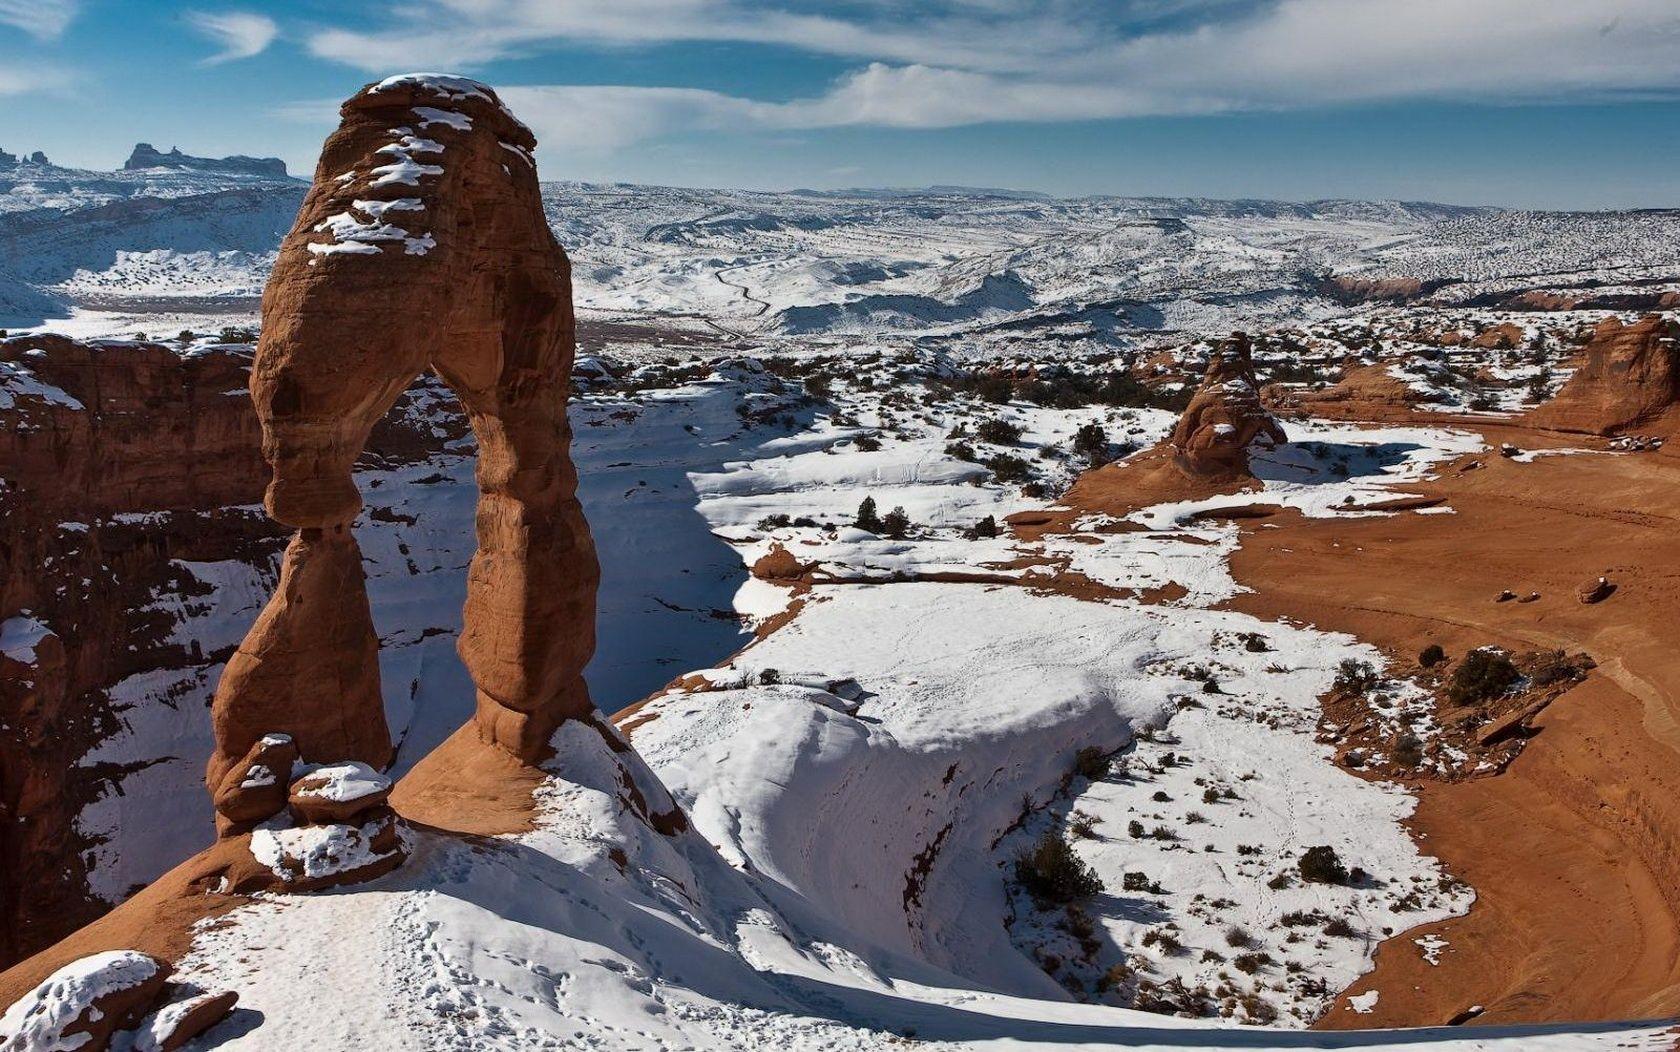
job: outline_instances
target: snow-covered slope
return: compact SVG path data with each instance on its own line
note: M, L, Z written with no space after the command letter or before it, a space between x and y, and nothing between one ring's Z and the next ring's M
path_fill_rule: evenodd
M543 191L548 219L573 259L578 306L611 317L701 315L720 333L981 332L1002 325L1076 325L1090 332L1219 331L1312 321L1343 309L1322 284L1332 274L1464 284L1482 294L1514 287L1671 279L1680 250L1671 216L1658 213L1532 213L1391 202L1279 202L1149 198L1050 199L952 189L894 192L776 193L550 182ZM300 182L170 169L96 174L23 164L0 179L0 323L26 327L79 306L110 309L196 302L205 313L253 309L273 253L302 195Z

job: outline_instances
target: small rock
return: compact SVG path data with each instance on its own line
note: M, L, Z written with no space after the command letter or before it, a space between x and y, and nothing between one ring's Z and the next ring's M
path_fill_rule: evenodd
M1504 603L1518 598L1515 593L1509 590L1502 590L1496 597L1494 601L1497 603Z
M1577 591L1579 601L1584 604L1595 604L1608 598L1616 590L1617 586L1606 578L1601 576L1595 580L1591 580L1581 585Z
M229 770L212 794L219 828L223 834L247 828L282 811L287 803L287 787L293 767L299 757L298 748L289 735L271 733L258 740L240 761Z
M238 995L230 991L219 993L203 993L165 1005L149 1016L138 1030L133 1041L133 1052L175 1052L225 1018L237 1003Z
M390 779L366 764L357 760L320 767L292 783L288 802L300 821L310 824L328 824L345 822L386 804L391 790Z

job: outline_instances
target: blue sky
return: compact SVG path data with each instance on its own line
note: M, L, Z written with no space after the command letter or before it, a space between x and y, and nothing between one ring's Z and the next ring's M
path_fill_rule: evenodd
M1385 197L1548 207L1680 206L1680 0L609 0L301 0L228 4L166 0L0 0L0 148L44 151L62 165L115 167L138 139L197 153L277 155L307 174L339 100L370 79L413 69L469 73L496 86L542 139L538 158L545 178L776 188L963 184L1084 193L1277 197Z

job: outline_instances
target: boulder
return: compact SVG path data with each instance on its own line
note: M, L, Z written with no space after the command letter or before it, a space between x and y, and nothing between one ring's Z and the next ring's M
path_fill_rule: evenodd
M407 857L408 848L403 824L395 814L389 812L355 823L332 823L281 829L258 828L251 834L250 853L262 869L236 883L230 890L240 893L270 891L309 892L367 881L397 868Z
M242 830L281 812L287 805L287 788L294 764L299 760L298 748L289 734L269 733L259 738L242 759L227 771L213 794L219 829L226 834L236 827Z
M135 1033L132 1046L133 1052L175 1052L225 1018L238 1002L238 995L230 991L218 993L200 993L166 1004L145 1019Z
M1615 591L1617 586L1605 577L1601 576L1582 583L1577 590L1577 597L1582 604L1595 604L1608 598Z
M14 1004L0 1018L0 1052L40 1052L52 1049L75 1049L79 1052L98 1052L111 1047L113 1033L136 1026L163 989L171 970L167 963L136 950L112 950L85 956L60 968Z
M1585 348L1583 363L1552 400L1528 413L1528 422L1537 427L1607 436L1664 422L1672 427L1672 412L1680 402L1680 322L1660 315L1650 315L1628 325L1611 316L1598 324Z
M1179 420L1170 439L1177 463L1188 475L1236 479L1249 475L1249 448L1256 442L1277 446L1286 440L1282 429L1261 402L1252 362L1250 340L1240 332L1213 350L1203 382Z
M326 824L349 821L387 804L392 786L390 779L367 765L359 762L347 762L321 767L296 780L290 787L289 801L292 811L301 821L314 824Z

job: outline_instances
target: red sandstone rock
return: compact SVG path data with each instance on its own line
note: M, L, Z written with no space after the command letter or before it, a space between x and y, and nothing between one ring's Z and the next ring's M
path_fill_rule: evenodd
M224 670L211 708L216 747L207 766L207 785L219 790L230 770L266 734L279 731L292 737L304 762L320 763L354 759L382 768L389 762L393 750L384 716L377 661L379 642L371 620L359 550L347 526L302 530L287 548L278 589Z
M1635 428L1649 428L1680 404L1680 323L1657 314L1626 325L1611 317L1599 323L1585 349L1585 361L1553 400L1529 413L1528 421L1536 427L1609 435Z
M275 519L303 530L287 553L281 587L227 669L212 709L218 748L209 768L212 785L262 731L291 732L307 762L357 761L382 768L390 754L358 550L348 531L361 503L350 473L375 424L422 369L432 368L459 397L479 442L478 550L471 564L459 651L478 689L476 717L481 736L527 761L537 760L560 721L594 712L581 674L594 648L595 554L577 497L565 410L574 342L569 263L545 221L531 152L535 140L486 86L451 76L407 75L371 85L345 103L296 223L284 241L263 298L264 325L250 384L273 476L264 502Z
M1580 585L1577 590L1577 597L1582 604L1595 604L1608 598L1616 589L1616 585L1603 576L1589 580Z
M751 572L754 577L769 581L795 581L808 571L809 567L800 561L782 544L777 542L751 566Z
M298 748L290 735L269 733L259 738L242 759L228 770L219 783L213 795L219 830L226 833L236 828L245 829L284 810L287 803L287 789L293 766L299 758Z
M1249 447L1256 441L1272 444L1285 442L1284 432L1261 402L1251 359L1250 342L1245 334L1238 333L1213 351L1203 383L1181 417L1170 439L1178 465L1188 474L1201 477L1237 478L1249 475Z
M112 950L85 956L62 967L8 1009L0 1023L3 1052L32 1052L37 1049L75 1048L82 1052L100 1052L111 1047L113 1033L135 1027L163 989L171 970L169 964L136 950Z
M1496 325L1482 331L1470 342L1472 347L1484 349L1514 349L1522 345L1525 337L1524 330L1519 326L1509 322Z
M290 806L299 819L307 823L324 824L350 821L373 810L386 807L392 787L390 779L362 763L341 763L320 768L300 778L291 785L289 796Z
M134 1052L175 1052L225 1018L237 1003L238 995L232 991L219 993L202 993L162 1006L138 1028L133 1045Z

